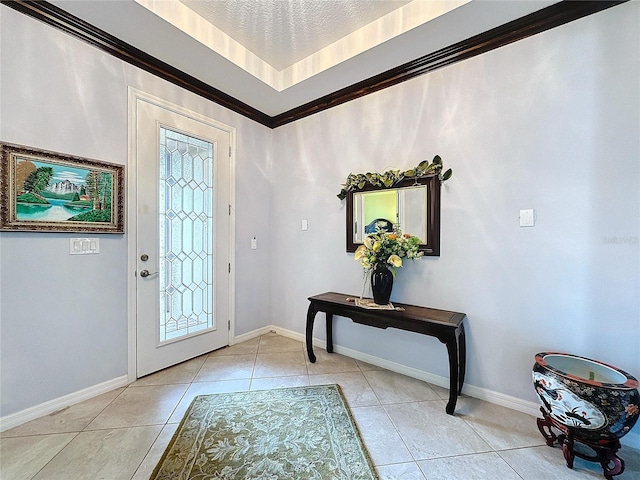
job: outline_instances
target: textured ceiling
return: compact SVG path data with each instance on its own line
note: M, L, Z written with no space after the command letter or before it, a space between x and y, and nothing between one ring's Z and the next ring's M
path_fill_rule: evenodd
M410 2L398 2L367 0L216 0L236 20L223 20L225 14L220 12L214 26L178 0L50 0L53 4L165 63L269 116L276 116L394 68L546 7L558 0L414 0ZM259 50L247 43L264 44L276 41L275 37L286 43L272 49L282 60L305 54L301 43L314 50L312 54L283 70L278 70L249 50ZM289 15L281 7L295 3L296 7L308 2L306 15ZM384 14L378 9L374 15L369 11L380 3L398 5L396 9ZM322 16L321 25L315 27L319 33L311 34L310 19ZM367 24L358 28L353 26L340 11L350 11L352 20ZM236 6L243 4L247 18L235 13ZM353 13L366 4L370 6L365 12ZM331 13L314 13L320 8L328 8ZM333 40L333 44L323 48L319 45ZM247 36L243 41L233 40L240 35ZM357 29L345 36L344 32L353 28ZM236 30L227 34L223 29Z
M277 70L281 70L305 58L387 14L407 4L411 0L179 0L185 5Z
M225 58L277 91L284 91L327 70L344 63L467 4L472 0L251 0L177 0L169 1L147 0L133 0L139 5L211 50Z

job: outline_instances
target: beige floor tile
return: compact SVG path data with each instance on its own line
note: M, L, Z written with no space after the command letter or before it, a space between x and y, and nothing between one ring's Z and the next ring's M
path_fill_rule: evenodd
M177 423L181 421L189 406L197 395L204 395L242 391L249 391L250 379L241 379L239 380L233 380L213 382L200 382L191 384L185 393L180 402L175 409L169 419L169 423Z
M212 356L236 355L249 354L253 354L257 353L260 337L256 337L234 345L222 348L213 352L208 355Z
M371 407L359 407L351 408L352 413L362 437L364 443L372 459L374 465L383 465L396 463L409 462L414 460L407 448L382 407L376 406Z
M360 369L362 371L383 370L383 368L356 359L356 363Z
M439 400L440 398L433 390L428 383L403 375L385 370L367 371L363 372L372 389L382 404L423 401L430 400Z
M477 399L468 397L457 400L456 415L463 419L495 450L499 450L535 446L546 445L545 441L538 429L535 417Z
M51 461L35 476L33 480L95 480L99 479L120 480L130 479L137 469L162 429L161 425L152 426L125 428L110 430L86 431L79 434Z
M120 388L74 405L24 424L2 433L1 437L8 437L57 433L77 432L81 431L93 420L113 401L126 389Z
M133 386L156 385L181 384L187 383L191 383L202 366L207 359L207 355L203 355L184 362L177 365L146 376L139 379L132 384Z
M267 353L278 353L292 351L302 351L305 345L300 341L274 334L267 334L260 337L258 352L259 354Z
M29 480L35 475L70 442L78 434L74 433L65 433L61 434L54 434L0 439L0 478L8 480Z
M625 446L624 445L620 451L619 449L618 455L625 463L625 472L621 475L613 478L623 480L640 479L640 450Z
M567 469L562 452L560 448L552 448L546 446L501 451L497 454L506 461L511 467L515 471L525 480L555 480L559 479L568 480L573 480L593 478L603 478L601 472L599 474L594 471L584 471L579 465L575 464L573 469Z
M252 377L256 356L255 354L225 355L213 355L211 353L194 379L195 382L204 382L224 380L250 379Z
M99 415L88 425L87 430L107 429L123 427L165 424L189 386L185 384L176 385L144 386L130 386Z
M311 385L334 384L339 384L346 399L350 407L379 405L380 403L363 374L360 372L348 372L346 373L314 375L310 375L309 380Z
M437 385L431 384L429 384L430 386L439 397L444 400L448 401L449 397L449 388L445 388ZM463 393L463 394L458 396L458 398L466 398L467 396ZM464 392L464 387L463 390Z
M309 364L303 343L273 334L269 334L212 353L144 378L124 389L119 389L2 433L0 437L0 479L5 480L41 480L98 480L147 480L195 395L332 383L341 385L367 448L382 480L487 479L564 480L604 478L599 465L576 458L574 470L566 468L561 448L548 448L537 430L535 418L463 395L459 400L454 416L446 415L444 407L448 398L448 390L317 348L318 363ZM640 480L640 451L624 446L618 454L626 461L626 471L615 480Z
M359 372L360 370L355 360L349 357L335 353L328 353L324 350L319 349L315 349L316 360L315 364L310 362L306 354L304 356L309 374L324 374L350 372Z
M422 460L447 456L486 452L491 451L490 446L479 437L477 433L460 418L445 413L445 402L441 400L431 401L385 405L384 408L415 460Z
M380 478L380 480L427 480L421 471L418 465L414 462L410 462L408 463L403 463L388 465L383 465L376 468Z
M512 480L520 480L520 476L501 458L494 452L488 453L465 455L428 460L417 462L429 480L485 480L489 479Z
M262 390L279 388L283 388L303 386L309 386L309 375L296 375L294 376L286 376L266 378L254 378L251 382L251 390Z
M159 462L173 435L177 429L179 423L168 423L162 430L156 440L147 454L131 480L149 480L150 477L154 469Z
M624 460L626 465L626 469L623 475L627 475L628 478L635 478L640 479L640 450L632 448L627 446L623 446L618 452L618 456Z
M557 446L553 448L546 446L501 451L496 453L501 457L525 480L571 480L604 479L603 474L599 464L576 458L573 469L567 468L561 448ZM629 449L634 454L629 457L625 455L625 449L623 446L618 455L625 460L626 467L623 474L613 477L616 480L636 480L640 478L640 454L639 450Z
M304 375L308 374L304 358L304 354L301 349L300 351L292 351L277 353L258 354L256 360L254 372L254 378L259 378L283 376Z

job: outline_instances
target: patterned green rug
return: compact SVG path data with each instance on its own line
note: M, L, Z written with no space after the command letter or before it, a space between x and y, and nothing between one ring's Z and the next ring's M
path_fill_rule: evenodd
M355 480L378 479L342 393L338 385L324 385L197 396L193 401L149 480L219 480Z

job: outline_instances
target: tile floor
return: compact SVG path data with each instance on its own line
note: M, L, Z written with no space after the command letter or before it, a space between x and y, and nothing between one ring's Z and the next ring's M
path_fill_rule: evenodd
M573 470L566 469L560 448L547 448L538 431L533 417L465 396L459 399L455 416L446 415L444 409L448 394L447 390L343 356L316 350L317 364L308 363L302 342L273 334L267 335L211 353L141 379L130 385L33 421L0 434L0 479L5 480L147 480L193 397L202 394L316 384L337 383L341 385L381 479L429 480L452 479L549 480L604 479L597 465L577 459ZM615 478L621 480L640 479L640 451L624 446L620 453L626 462L626 473Z

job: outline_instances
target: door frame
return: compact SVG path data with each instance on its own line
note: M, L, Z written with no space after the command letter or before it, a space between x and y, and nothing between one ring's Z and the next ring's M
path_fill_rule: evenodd
M213 119L207 116L172 103L161 98L129 86L128 91L128 156L126 176L126 207L127 217L126 221L127 253L127 294L128 382L132 382L137 379L136 312L136 302L137 236L137 167L136 146L133 141L136 137L137 120L136 111L137 102L142 101L152 104L221 130L228 133L230 142L229 187L230 214L229 221L229 260L230 266L228 278L229 286L229 345L233 345L235 341L235 223L235 188L236 132L235 128Z

